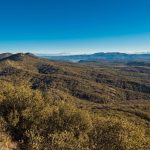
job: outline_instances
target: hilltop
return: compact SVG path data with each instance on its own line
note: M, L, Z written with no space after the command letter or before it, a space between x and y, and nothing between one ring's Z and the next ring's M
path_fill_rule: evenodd
M10 53L4 53L0 54L0 60L10 56L13 54Z

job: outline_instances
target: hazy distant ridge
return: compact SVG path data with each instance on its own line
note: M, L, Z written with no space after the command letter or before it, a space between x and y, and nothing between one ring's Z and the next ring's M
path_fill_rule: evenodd
M77 55L61 56L50 56L44 55L46 56L42 55L41 57L53 60L70 61L74 62L85 61L96 61L100 60L113 61L119 61L123 60L124 62L124 60L131 61L144 61L142 60L147 61L145 60L149 61L150 59L150 54L130 54L115 52L113 53L96 53L88 55L84 54L86 55Z

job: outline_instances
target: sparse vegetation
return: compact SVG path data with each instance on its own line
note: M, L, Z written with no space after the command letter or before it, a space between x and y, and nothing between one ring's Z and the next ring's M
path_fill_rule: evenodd
M94 150L102 149L106 150L110 149L115 150L119 149L122 150L141 149L145 150L149 148L148 145L148 137L145 133L144 127L137 126L130 122L125 119L120 120L114 117L110 118L99 117L87 111L79 109L71 104L67 104L63 101L55 102L51 99L52 100L45 99L41 92L32 90L28 87L20 86L21 87L16 87L7 83L1 85L2 89L0 95L1 96L0 109L1 118L5 121L6 134L12 135L10 136L17 144L21 149L49 149L53 150L58 149L70 150L81 149L87 149ZM1 120L1 124L3 123Z
M103 68L93 64L93 67L87 67L86 64L76 64L55 62L37 58L30 55L19 55L19 59L16 58L17 56L0 61L0 141L1 147L5 147L11 149L44 150L119 150L150 150L150 110L149 93L144 91L149 89L149 81L145 82L147 75L143 75L143 81L139 80L139 76L129 78L128 76L119 74L119 71L111 67L112 71L105 67Z

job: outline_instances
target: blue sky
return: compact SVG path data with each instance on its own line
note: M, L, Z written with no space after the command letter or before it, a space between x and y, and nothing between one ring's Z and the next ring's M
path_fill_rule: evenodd
M150 52L150 0L12 0L4 0L0 2L0 52L23 52L46 53L52 54L59 53L71 54L76 53L87 53L116 51L132 53L141 52Z

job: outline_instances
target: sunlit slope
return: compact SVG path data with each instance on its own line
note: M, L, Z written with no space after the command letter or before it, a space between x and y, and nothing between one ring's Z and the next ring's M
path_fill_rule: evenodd
M123 66L116 66L112 63L108 63L106 67L101 61L98 65L94 63L73 63L54 61L39 58L29 53L24 54L20 53L6 57L0 61L0 79L10 81L8 82L13 82L17 83L22 82L27 83L34 89L38 89L46 91L53 90L55 89L66 94L67 95L72 96L76 98L83 99L90 101L103 103L119 101L140 99L149 100L150 98L150 86L149 77L148 73L134 72L135 68L124 64Z

